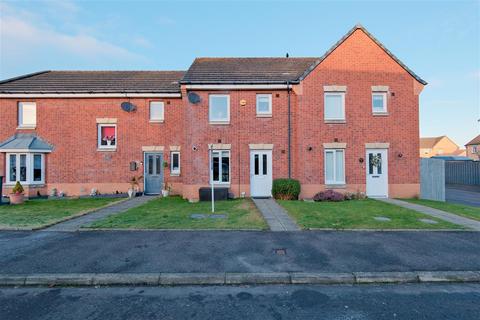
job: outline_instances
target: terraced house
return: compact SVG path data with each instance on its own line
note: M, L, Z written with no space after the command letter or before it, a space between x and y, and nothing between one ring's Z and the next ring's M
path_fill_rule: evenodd
M17 180L25 185L29 195L46 194L53 188L71 195L88 194L93 187L102 193L125 192L132 176L144 175L143 187L146 193L159 193L163 183L171 184L173 192L191 200L198 200L200 187L209 187L210 180L217 187L226 187L236 196L270 196L272 179L286 177L298 179L302 185L302 197L307 198L324 189L331 188L347 191L366 191L370 197L410 197L419 193L419 95L426 83L409 69L361 26L356 26L322 56L309 58L197 58L187 71L46 71L1 81L0 88L0 174L4 176L4 195Z

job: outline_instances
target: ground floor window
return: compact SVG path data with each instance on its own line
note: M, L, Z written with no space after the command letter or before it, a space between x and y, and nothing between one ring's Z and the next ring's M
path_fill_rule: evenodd
M171 168L170 168L172 176L173 175L179 175L180 173L180 152L171 152Z
M22 183L29 184L43 184L45 175L44 154L30 153L8 153L6 157L6 168L7 166L6 175L6 182L12 184L18 181Z
M230 151L226 150L212 150L212 179L214 183L230 183Z
M342 149L326 149L325 152L325 184L345 184L345 173L344 166L345 168L344 150Z

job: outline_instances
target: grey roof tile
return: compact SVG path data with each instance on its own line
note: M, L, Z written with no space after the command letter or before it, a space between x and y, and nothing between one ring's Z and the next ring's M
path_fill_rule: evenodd
M18 133L13 136L2 142L0 142L0 150L27 150L34 151L45 150L52 151L54 147L48 143L41 138L34 134Z

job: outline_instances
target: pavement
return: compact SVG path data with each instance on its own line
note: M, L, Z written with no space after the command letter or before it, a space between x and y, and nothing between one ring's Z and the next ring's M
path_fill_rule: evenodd
M293 221L284 208L279 205L273 198L251 198L260 212L263 216L269 227L271 231L299 231L300 229L297 224Z
M436 320L441 319L476 320L480 312L480 284L407 284L405 285L370 285L354 286L346 285L338 286L308 285L286 286L282 285L262 286L149 287L51 288L0 288L0 319L5 320L24 319L43 320L69 319L73 320L94 319L124 320L135 319L194 319L227 320L260 319L265 320L276 319L360 319L364 320L385 319L413 319Z
M385 198L376 199L381 201L413 210L434 217L450 222L454 224L460 225L466 228L478 231L480 231L480 221L475 220L464 217L454 214L433 208L400 200L397 199Z
M46 231L70 231L70 232L79 230L83 226L88 225L112 215L120 213L141 205L157 197L154 196L140 196L115 204L106 207L95 211L91 213L56 224L43 230Z
M480 207L480 186L466 185L454 185L448 184L445 191L446 195L446 201L449 202L467 205L473 206Z

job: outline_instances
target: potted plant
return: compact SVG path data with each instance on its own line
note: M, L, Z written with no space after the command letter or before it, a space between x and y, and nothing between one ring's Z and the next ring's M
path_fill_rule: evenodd
M12 192L10 195L10 204L22 204L24 201L24 189L20 182L18 180L12 190Z
M116 138L113 135L111 136L106 136L103 138L103 142L104 140L107 144L107 146L111 146L113 141Z
M171 189L171 185L169 183L165 182L163 185L162 192L162 196L164 197L168 197L170 193Z
M128 194L129 198L134 198L139 189L140 180L144 177L141 176L133 176L130 180L130 187L128 190Z

